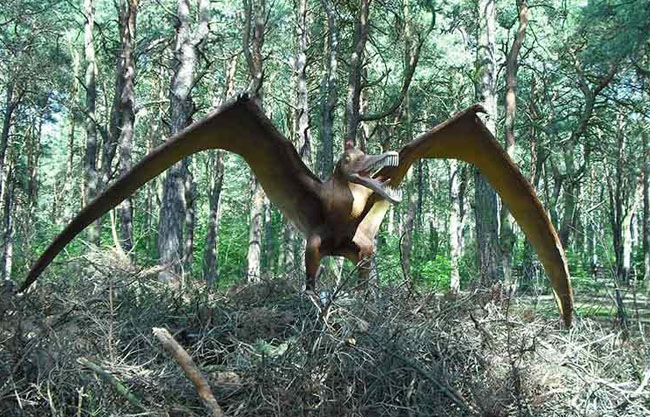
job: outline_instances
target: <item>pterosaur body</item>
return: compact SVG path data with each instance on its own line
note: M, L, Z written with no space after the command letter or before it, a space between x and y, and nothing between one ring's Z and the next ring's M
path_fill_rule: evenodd
M34 265L20 290L25 290L64 247L71 240L88 225L132 194L144 184L184 157L206 149L222 149L239 154L244 158L262 185L269 199L299 228L306 238L305 262L307 275L306 288L313 291L322 257L332 255L344 256L356 263L369 259L375 251L375 236L390 204L401 200L396 190L412 163L422 158L455 158L474 164L488 179L510 210L536 251L550 279L560 311L568 325L572 321L573 297L565 255L557 235L533 189L478 117L480 106L471 107L425 133L399 151L377 155L367 155L351 146L347 148L339 160L331 177L323 182L307 168L290 142L282 136L252 99L241 97L224 105L204 119L192 125L152 152L80 212L46 250ZM362 280L367 276L367 268L361 266Z

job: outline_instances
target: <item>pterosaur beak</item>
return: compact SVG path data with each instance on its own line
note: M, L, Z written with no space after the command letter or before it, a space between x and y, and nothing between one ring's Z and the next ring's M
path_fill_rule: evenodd
M394 204L401 202L402 197L401 190L393 188L385 184L374 179L369 177L365 177L358 174L351 174L351 181L358 184L362 185L372 190L383 198L389 201Z
M399 154L396 152L388 152L380 155L365 156L361 166L355 173L349 174L350 181L364 186L372 190L383 198L394 204L401 202L402 197L401 190L391 187L385 183L378 180L372 177L384 167L394 167L399 165Z

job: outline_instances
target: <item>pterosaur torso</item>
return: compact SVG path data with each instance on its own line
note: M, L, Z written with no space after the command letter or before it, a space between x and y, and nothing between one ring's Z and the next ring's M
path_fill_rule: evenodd
M480 106L471 107L425 133L397 152L389 152L379 155L368 155L348 145L329 179L323 182L307 168L290 142L280 134L254 101L243 96L224 105L204 119L192 125L152 152L81 211L38 259L20 291L29 287L66 244L87 226L133 193L144 184L186 156L208 149L222 149L239 154L244 158L260 182L270 200L299 228L306 238L305 262L307 275L306 288L313 291L322 257L332 255L343 256L360 265L361 279L366 279L368 270L364 263L375 251L375 236L390 205L401 200L397 189L412 163L422 158L455 158L474 164L487 178L506 204L536 251L550 278L559 308L567 325L572 321L573 297L565 255L557 235L533 189L478 117Z

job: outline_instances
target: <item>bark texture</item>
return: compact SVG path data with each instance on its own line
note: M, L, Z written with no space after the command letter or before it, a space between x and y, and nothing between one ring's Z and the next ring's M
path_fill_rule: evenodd
M643 137L643 280L647 289L650 289L650 162L648 140L648 132L647 129L642 133Z
M14 82L10 81L7 86L6 91L2 130L0 134L0 201L4 200L5 191L3 187L3 183L5 180L5 167L7 160L7 151L9 143L10 132L12 123L12 118L14 113L20 104L25 93L25 90L21 90L16 95L16 87Z
M295 106L293 117L293 143L306 166L311 168L311 140L309 109L309 102L307 78L307 57L309 20L307 0L298 0L296 32L296 43L297 49L295 61L295 81L296 85ZM295 248L303 248L305 244L304 239L295 226L290 221L286 221L282 223L286 229L284 233L284 239L285 247L280 250L287 253L291 256L285 256L286 266L290 271L296 269L301 263L295 261L294 252Z
M208 229L206 235L204 246L203 261L203 279L211 284L219 280L218 270L219 230L221 215L221 193L223 185L224 170L226 153L220 150L210 150L208 156L208 165L209 181L208 202L209 206ZM236 55L227 69L225 78L226 82L226 86L223 96L219 99L215 100L215 108L234 94L235 84L235 77L238 58Z
M456 160L450 160L450 210L449 217L450 249L450 262L451 266L450 289L451 293L458 293L460 290L460 284L459 263L462 253L462 245L463 235L462 237L463 224L461 216L461 207L462 203L460 190L461 182L461 170L460 163Z
M334 145L333 131L336 101L337 101L337 89L338 47L339 37L335 12L331 0L322 0L322 4L326 14L327 26L327 40L325 50L325 73L322 81L321 88L321 151L318 160L318 166L321 179L328 178L334 170Z
M360 122L360 110L361 80L364 52L366 43L368 38L369 24L369 0L361 0L358 17L355 26L353 41L353 51L350 60L350 64L348 80L348 93L346 105L346 130L345 141L349 141L356 144L358 126Z
M475 189L475 211L476 235L480 281L484 286L503 279L503 275L501 251L498 238L498 210L496 193L489 184L486 179L478 170L474 169ZM479 38L477 58L477 64L481 77L476 89L477 98L484 106L487 111L486 125L496 137L496 119L497 115L496 98L496 61L495 56L496 40L495 35L496 15L495 0L478 0Z
M86 118L85 122L86 136L86 145L84 159L84 190L83 207L95 198L98 192L99 180L97 166L98 144L96 117L96 106L97 88L96 83L97 69L95 57L95 53L93 33L94 21L94 9L93 0L84 0L84 7L85 22L84 35L84 45L86 69L85 72L85 82L86 100L85 104ZM91 242L99 243L100 235L100 224L99 221L88 227L88 237Z
M194 84L197 55L196 46L207 36L210 6L208 0L199 0L199 21L196 28L192 28L190 4L189 0L178 0L177 11L176 42L174 52L174 75L172 80L170 101L171 109L171 135L177 133L190 124L195 109L191 97L191 91ZM169 267L158 276L162 280L170 280L182 272L183 250L183 225L187 230L186 237L191 243L193 236L191 236L192 227L186 216L187 192L192 193L192 180L189 175L190 157L172 166L168 171L164 184L163 199L161 209L158 242L158 247L161 263ZM185 260L189 259L186 255L193 250L192 245L185 243ZM186 189L189 183L189 190Z
M528 5L526 0L517 0L517 5L519 12L518 18L519 24L516 34L506 60L506 81L505 104L505 125L506 151L511 158L515 161L515 150L516 144L514 128L515 124L517 106L516 105L517 83L518 57L525 38L529 17L529 12ZM515 285L514 279L512 271L513 265L514 248L517 241L517 237L514 232L514 227L515 223L514 219L505 206L502 206L501 211L500 238L503 260L504 279L508 285Z
M223 151L212 151L209 160L210 168L209 166L210 185L208 198L209 204L209 210L208 229L205 241L203 259L203 279L210 283L217 282L219 278L218 271L218 236L221 214L221 195L224 173L224 163L225 155Z
M13 267L14 241L14 228L13 219L15 215L13 211L15 204L13 193L14 193L14 184L13 162L10 154L10 159L6 181L4 181L5 191L4 193L2 217L3 234L2 239L2 251L0 259L0 277L4 280L10 279Z
M249 89L259 105L263 108L264 88L263 90L264 72L262 49L264 44L265 26L265 0L244 0L245 15L243 43L243 49L252 81ZM249 238L249 244L247 256L247 276L249 281L256 281L260 279L263 242L264 206L268 204L264 191L256 177L251 173L250 182L251 198Z
M161 343L164 348L168 352L181 368L187 377L193 384L202 402L208 411L208 415L215 417L222 417L223 413L214 396L207 381L188 353L173 337L168 330L161 328L153 328L152 330L154 335Z
M125 0L120 4L121 53L122 65L117 66L123 70L123 88L121 92L119 103L120 121L119 150L120 176L124 175L132 167L132 153L135 118L135 100L134 91L135 69L135 60L134 51L136 39L136 21L138 4L137 0ZM125 252L129 253L133 247L133 210L131 198L127 198L119 207L119 224L121 244Z

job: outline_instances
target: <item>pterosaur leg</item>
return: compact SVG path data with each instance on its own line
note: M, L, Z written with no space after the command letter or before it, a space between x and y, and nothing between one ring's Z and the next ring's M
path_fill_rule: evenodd
M306 280L305 291L314 291L317 277L322 257L321 250L322 238L318 235L312 235L307 240L305 254Z
M357 266L359 273L359 288L366 288L368 284L372 267L372 258L375 253L375 247L374 240L362 233L357 232L355 235L353 240L359 249L356 255L356 259L353 260Z

